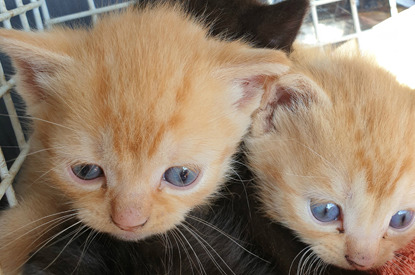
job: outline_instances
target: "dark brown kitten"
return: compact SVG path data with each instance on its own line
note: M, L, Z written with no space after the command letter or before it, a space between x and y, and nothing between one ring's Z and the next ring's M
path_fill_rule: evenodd
M218 35L231 39L243 38L258 47L275 48L289 52L299 30L305 15L308 10L309 0L291 0L285 1L272 5L263 4L256 0L145 0L138 3L139 8L144 5L162 2L168 2L181 3L187 10L191 14L201 18L209 24L213 35Z

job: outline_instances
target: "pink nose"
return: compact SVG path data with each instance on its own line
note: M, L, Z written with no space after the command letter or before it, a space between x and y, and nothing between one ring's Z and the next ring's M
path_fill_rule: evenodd
M115 211L115 213L112 213L111 217L114 224L121 229L125 231L134 231L139 228L143 226L147 223L148 217L141 214L137 209L132 208L128 208L120 211Z
M360 256L352 257L348 255L345 255L345 257L348 263L356 269L359 270L367 270L371 268L372 268L375 263L375 261L373 257L367 256Z

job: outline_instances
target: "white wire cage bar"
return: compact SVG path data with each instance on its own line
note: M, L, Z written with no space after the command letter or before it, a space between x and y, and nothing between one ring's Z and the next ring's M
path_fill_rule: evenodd
M136 1L126 1L122 3L114 4L99 8L96 8L95 4L94 4L93 0L87 0L89 5L89 10L84 11L71 14L63 16L53 18L45 19L44 23L47 28L50 28L52 25L61 23L78 19L85 17L92 16L93 22L95 22L97 17L95 16L98 14L120 9L124 8L130 5ZM48 12L46 7L45 6L46 13Z
M129 1L115 0L103 7L97 7L94 0L78 0L77 2L86 1L87 9L83 11L74 13L67 15L51 18L46 0L0 0L0 21L4 28L10 29L14 27L11 20L18 19L19 28L29 32L32 29L42 30L45 28L49 28L53 25L90 16L93 24L96 22L98 14L124 8L131 4L134 1ZM8 117L11 126L8 130L13 132L19 153L10 166L7 162L1 146L5 144L0 144L0 198L6 197L10 207L16 206L17 202L12 184L29 151L29 147L25 137L19 117L12 99L11 92L15 86L15 81L13 77L7 79L3 69L3 65L0 61L0 98L3 102L5 107L5 112L0 114L3 117ZM72 0L59 0L66 3L75 2ZM0 128L0 133L7 130ZM27 19L29 14L32 20ZM7 8L8 6L13 8Z
M332 44L356 38L359 40L361 33L362 32L358 15L358 12L356 0L350 0L350 8L353 21L354 29L354 33L347 35L343 35L342 37L330 40L331 41L324 41L322 40L319 28L319 20L318 18L317 7L320 6L342 1L340 0L311 0L310 5L310 10L315 33L316 40L318 45L322 46L326 44Z

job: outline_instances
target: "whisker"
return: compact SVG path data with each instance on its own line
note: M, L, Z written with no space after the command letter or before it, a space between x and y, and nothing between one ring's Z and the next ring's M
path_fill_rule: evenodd
M53 122L43 119L31 116L14 115L4 114L0 114L0 116L10 117L14 117L27 119L39 121L47 123L53 125L68 129L74 132L78 132L75 129L62 125L58 123Z
M63 252L75 238L81 236L82 234L86 232L87 231L80 233L86 226L81 226L81 228L80 226L74 234L73 232L73 236L71 238L65 245L58 254L43 270L46 270L55 263L57 259L61 256ZM79 234L79 236L77 235Z
M64 224L70 220L74 218L75 217L67 217L69 218L61 219L53 224L48 226L48 227L44 229L38 237L32 241L30 245L34 244L35 243L39 240L45 235L52 230L59 226ZM64 237L60 240L65 239L65 237ZM53 242L52 244L54 244Z
M187 230L200 245L206 252L208 256L220 272L222 274L226 274L220 266L216 261L212 255L208 250L204 244L200 241L198 237L191 232L187 227L182 224L181 226Z
M28 261L42 249L52 240L59 235L64 232L76 225L78 223L75 223L75 224L68 227L46 240L46 241L41 247L37 249L30 255L26 261L26 262ZM42 237L45 234L57 226L66 222L71 218L66 219L68 220L61 221L59 222L51 228L49 228L45 231L32 242L29 246L29 247ZM21 264L23 265L17 267L15 271L19 270L25 263Z
M10 235L14 234L18 231L32 224L48 218L59 215L67 213L72 212L78 211L80 209L69 209L71 210L67 210L52 214L45 216L33 221L26 224L25 225L18 228L12 231L7 233L8 234L3 235L3 237L6 237Z
M321 272L322 264L322 260L316 256L315 267L313 270L313 274L315 275L319 275Z
M74 274L80 265L82 261L82 259L85 255L85 254L89 247L92 243L94 240L99 234L97 231L91 229L85 225L86 229L85 233L86 232L89 230L90 230L90 233L89 233L87 238L85 242L85 244L78 261L77 264L71 274ZM88 241L90 238L92 234L92 237L88 245Z
M230 268L226 262L208 242L202 238L200 234L198 234L196 229L188 223L183 222L187 224L182 224L182 225L199 243L206 252L207 253L209 257L215 265L221 272L222 274L226 274L226 273L215 259L213 255L209 252L209 249L205 246L207 245L217 256L231 272L231 273L235 275L235 274L231 268ZM186 225L190 225L190 227L188 226ZM193 228L194 230L191 229Z
M196 265L193 260L189 253L189 252L184 243L181 239L180 235L175 232L175 230L180 230L176 228L176 229L170 232L173 233L176 235L178 241L181 245L183 248L189 262L191 270L192 270L192 274L194 274L193 266L197 266ZM181 273L181 268L180 271ZM180 251L180 248L179 249Z
M56 223L63 223L66 221L74 217L77 213L73 213L67 215L58 217L52 220L41 224L31 229L23 234L19 235L19 237L15 238L7 243L2 245L1 249L3 249L8 246L14 243L15 241L20 239L34 231L46 225L50 225L51 223L54 227ZM24 228L28 225L24 225L26 226L21 227L22 230ZM18 231L16 230L13 232L15 233ZM10 233L6 234L8 235L12 234ZM36 241L39 237L38 238L34 240ZM33 224L33 223L34 222L30 223Z
M270 262L260 256L253 253L237 242L239 241L239 240L221 230L220 229L204 220L192 215L188 215L189 218L201 223L207 226L221 234L226 237L240 248L251 255L267 263L271 263Z
M329 264L328 264L322 260L323 268L322 269L322 273L320 274L325 274L329 267Z
M203 265L198 256L197 255L197 254L185 236L180 230L177 230L177 231L183 238L185 242L186 240L186 242L192 251L199 266L201 273L204 274L208 275L204 269Z
M164 270L163 269L163 273L168 274L169 274L171 269L173 266L173 252L174 248L172 243L169 237L168 233L164 233L159 236L163 238L162 239L164 246L164 252L165 250L164 257L164 261L162 262ZM178 242L175 239L176 243ZM174 240L174 235L173 238Z
M43 245L42 245L30 256L28 260L32 257L47 245L58 236L69 230L75 226L79 225L82 222L80 221L79 221L60 231L45 241Z
M298 264L297 275L299 275L303 274L304 264L304 262L302 262L308 258L308 256L305 256L311 251L311 247L307 247L307 249L301 254L303 254L300 259ZM306 257L305 259L303 258Z
M249 216L251 219L251 212L249 200L248 195L246 188L246 187L243 183L243 181L241 177L236 171L235 169L231 167L232 168L230 168L233 173L233 175L236 175L241 183L243 187L244 192L246 199L248 210Z
M312 274L310 273L314 270L313 268L315 264L319 259L314 253L311 253L308 258L308 261L306 262L309 262L308 266L306 270L306 274Z
M170 239L170 235L168 234L164 234L166 239L166 247L165 252L166 250L165 257L165 261L167 264L167 266L165 266L166 274L170 274L172 269L174 265L173 258L174 247ZM178 249L179 255L179 268L181 274L181 254L180 249ZM178 243L173 234L171 235L176 244L176 247L179 247Z
M304 248L299 252L297 254L291 262L289 270L289 273L288 274L290 275L295 261L303 252L305 253L307 253L303 251L307 250L311 248L308 246Z
M59 166L62 164L59 163L57 164L42 174L31 183L31 186L38 182L41 179ZM54 188L55 188L55 187L51 185L47 185Z
M55 149L60 149L65 147L50 147L52 148L47 148L43 149L28 153L26 156L26 157L29 156L34 155L38 153ZM7 162L13 162L18 159L16 158L12 159L7 160Z

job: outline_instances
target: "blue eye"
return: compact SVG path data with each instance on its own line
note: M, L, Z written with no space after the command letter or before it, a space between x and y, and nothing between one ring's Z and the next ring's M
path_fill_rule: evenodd
M412 221L414 216L414 212L410 210L402 210L400 211L399 211L392 216L389 226L396 229L402 229L408 226Z
M321 203L319 204L310 204L310 208L313 215L318 221L325 222L330 222L338 219L338 218L340 214L340 209L336 204L332 203Z
M163 176L163 180L164 180L175 186L180 187L184 187L188 186L194 182L197 178L199 173L199 171L190 169L186 167L178 166L174 167L172 167L166 170Z
M92 164L78 164L80 165L75 165L71 167L72 171L73 172L75 176L82 180L91 180L95 179L104 175L102 168L96 165Z

